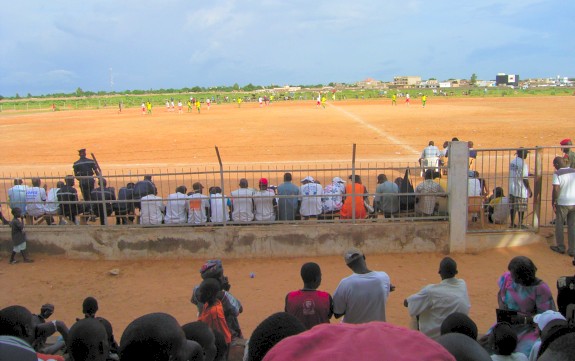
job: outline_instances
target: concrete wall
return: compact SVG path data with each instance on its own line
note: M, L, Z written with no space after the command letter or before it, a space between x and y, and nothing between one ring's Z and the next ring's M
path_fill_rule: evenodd
M213 257L234 258L283 257L334 255L341 255L348 248L354 246L371 253L424 252L440 252L445 253L449 252L448 222L387 222L382 223L348 224L328 223L324 224L314 223L299 225L204 227L168 227L148 228L124 226L113 227L87 226L54 226L36 227L28 230L28 247L31 253L42 253L76 258L117 260L122 259L165 258L186 257L203 259ZM0 230L0 243L3 251L7 252L11 251L10 228L3 225Z

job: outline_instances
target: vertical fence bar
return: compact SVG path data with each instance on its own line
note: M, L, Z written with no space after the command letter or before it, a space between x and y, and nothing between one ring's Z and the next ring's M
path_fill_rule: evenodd
M220 179L222 200L222 209L224 213L223 216L223 226L225 227L227 223L227 218L225 213L226 209L226 199L224 195L225 195L224 174L223 166L221 158L218 147L216 146L215 145L215 149L218 160L219 166Z
M542 157L543 149L540 147L535 147L535 168L533 193L533 227L537 232L539 229L540 220L541 204L541 195L543 174Z
M356 168L355 170L356 154L356 145L354 142L352 150L352 178L351 183L352 187L352 191L351 195L352 199L351 198L352 204L352 222L355 223L356 221L355 213L356 209L355 198L355 174Z

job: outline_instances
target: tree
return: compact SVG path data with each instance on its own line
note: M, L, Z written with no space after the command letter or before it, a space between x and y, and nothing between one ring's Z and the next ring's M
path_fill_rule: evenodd
M477 76L474 72L471 76L470 81L470 85L475 86L477 82Z
M79 97L84 95L84 91L79 87L76 90L76 96L78 96Z

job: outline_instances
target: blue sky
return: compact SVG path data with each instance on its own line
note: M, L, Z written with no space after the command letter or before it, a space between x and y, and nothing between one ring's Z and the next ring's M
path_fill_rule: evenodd
M498 71L528 77L575 76L575 44L572 27L575 0L495 0L473 1L449 0L428 1L348 0L283 1L277 0L215 0L211 1L153 0L25 0L4 2L0 14L0 96L73 92L79 87L86 91L174 88L240 84L271 85L326 84L330 82L355 82L369 77L388 82L398 75L417 75L425 79L469 78L473 72L481 79L494 79Z

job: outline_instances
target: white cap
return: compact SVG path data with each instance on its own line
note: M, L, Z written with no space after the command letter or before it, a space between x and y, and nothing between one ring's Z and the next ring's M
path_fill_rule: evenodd
M334 177L332 180L333 183L345 183L345 182L342 178L338 177Z
M546 311L540 314L535 315L533 319L534 321L538 326L540 330L543 330L548 323L554 320L566 320L564 316L560 313L555 311L549 310Z
M314 178L311 176L307 176L301 180L302 183L306 181L310 182L314 182Z

